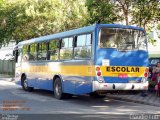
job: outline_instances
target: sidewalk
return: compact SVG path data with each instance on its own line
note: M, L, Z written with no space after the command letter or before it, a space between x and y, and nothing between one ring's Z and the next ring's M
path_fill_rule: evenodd
M155 94L155 92L147 92L147 96L143 97L142 98L141 93L133 95L132 93L132 95L128 94L125 95L121 94L108 94L106 97L113 99L115 99L129 102L133 102L143 104L155 106L160 107L160 97L157 97Z
M14 77L10 76L11 75L6 75L0 74L0 80L8 81L12 82L10 81L14 81Z

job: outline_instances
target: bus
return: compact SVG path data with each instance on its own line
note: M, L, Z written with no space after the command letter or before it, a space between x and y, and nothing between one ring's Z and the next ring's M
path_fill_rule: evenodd
M148 58L147 43L146 34L144 29L139 27L122 25L116 24L96 24L84 27L76 29L58 33L40 37L20 42L16 45L15 50L16 65L15 72L15 77L16 83L20 84L25 91L31 91L35 88L53 91L55 98L60 99L71 97L73 95L88 94L92 96L101 96L106 93L116 91L144 91L148 89L148 83L147 79L148 75Z

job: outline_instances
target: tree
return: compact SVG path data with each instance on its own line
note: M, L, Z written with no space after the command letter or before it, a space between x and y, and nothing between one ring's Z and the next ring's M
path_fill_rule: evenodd
M2 0L0 3L0 24L1 22L0 31L0 43L8 43L9 40L12 39L12 32L14 29L16 25L16 20L15 22L16 15L17 14L15 14L17 10L16 6L9 7L11 6L5 3L7 2L4 0Z
M9 0L4 0L0 2L0 24L1 22L0 31L0 42L2 43L6 43L13 39L17 41L20 41L28 39L45 35L52 34L58 32L75 28L82 26L86 23L85 21L86 13L85 0L62 0L64 1L56 0L35 0L37 1L29 0L13 0L15 1Z
M141 27L147 28L151 23L160 21L160 4L159 0L0 0L0 43L7 43L11 40L21 41L32 38L55 33L62 31L68 30L86 25L92 24L96 22L101 21L101 23L114 23L120 21L125 21L126 25L133 24L139 25Z
M122 12L117 14L122 14L123 17L124 15L123 19L125 20L126 25L129 25L129 15L131 11L132 1L134 0L116 0L118 1L114 3L116 3L116 7L117 11Z
M157 27L158 30L160 30L160 22Z
M139 25L139 26L144 28L145 30L147 27L147 25L156 23L157 22L160 20L160 1L158 0L136 0L133 5L132 10L132 23L135 24Z
M118 20L119 17L120 19L120 16L116 14L116 10L114 8L114 4L110 1L112 0L86 0L86 4L88 12L87 24L92 24L98 22L96 21L101 21L101 23L113 23Z

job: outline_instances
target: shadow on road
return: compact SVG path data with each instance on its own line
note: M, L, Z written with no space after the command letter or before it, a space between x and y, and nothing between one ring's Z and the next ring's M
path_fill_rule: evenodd
M117 102L113 99L105 97L106 98L93 98L88 95L84 94L85 95L72 96L72 98L68 99L60 100L56 100L58 99L54 98L54 94L53 91L38 89L36 89L32 92L23 91L21 88L18 88L19 93L17 94L24 94L22 95L26 94L31 95L37 97L35 96L39 96L42 99L58 101L67 101L69 103L73 103L78 105L78 104L82 106L87 106L95 108L99 108L100 107L104 108L108 106L112 106L112 105L114 106L118 104L122 106L121 102L119 102L121 101ZM128 104L130 103L125 103Z

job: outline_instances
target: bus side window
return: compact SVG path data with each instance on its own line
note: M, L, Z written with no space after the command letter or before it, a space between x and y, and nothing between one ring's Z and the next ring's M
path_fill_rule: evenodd
M36 46L37 48L37 44L32 44L30 45L29 56L29 60L32 61L36 60L37 55L37 51L36 53L37 49Z
M91 34L83 34L85 35L81 35L77 36L76 44L74 50L74 58L77 59L84 59L92 57L91 56L91 42L92 44Z
M17 64L18 60L18 50L14 50L15 61Z
M46 43L39 43L38 46L38 50L37 54L38 52L37 59L40 60L46 60L47 54L47 47Z
M49 60L58 60L59 56L59 41L61 40L57 39L55 40L51 40L49 43L48 57Z
M28 47L28 45L24 45L22 51L22 55L23 53L22 57L22 61L24 61L24 62L29 60Z
M14 51L15 61L16 63L20 63L21 61L21 49L18 49Z
M62 39L60 53L60 58L61 60L65 60L72 59L73 53L73 37L68 37L70 38L66 38Z

